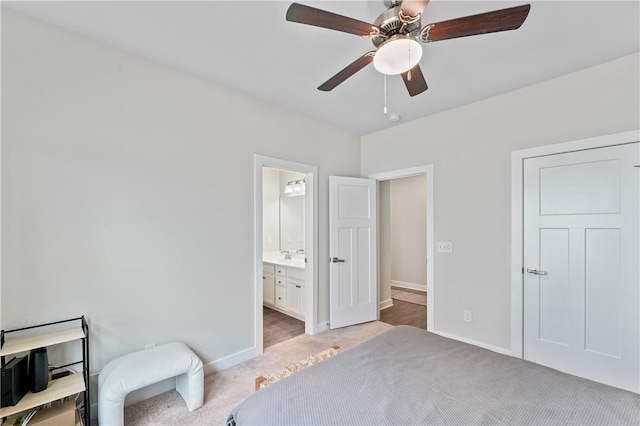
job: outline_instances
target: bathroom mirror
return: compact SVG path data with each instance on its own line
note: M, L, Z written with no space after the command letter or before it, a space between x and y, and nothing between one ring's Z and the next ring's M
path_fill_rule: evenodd
M299 250L303 250L305 246L304 237L304 204L305 196L296 196L292 197L284 197L280 198L280 251L286 251L295 252Z

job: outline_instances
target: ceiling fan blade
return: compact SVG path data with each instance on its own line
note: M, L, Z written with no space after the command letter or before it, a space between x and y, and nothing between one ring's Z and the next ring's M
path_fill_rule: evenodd
M493 11L439 22L427 25L421 31L419 38L421 42L430 42L475 35L516 29L520 27L527 17L530 9L530 4Z
M371 51L362 56L350 64L317 88L320 90L323 91L330 91L360 70L372 62L375 51Z
M401 9L403 13L412 17L415 17L422 13L429 2L429 0L403 0L401 5Z
M330 29L361 36L369 36L378 29L371 24L323 10L303 5L296 3L292 3L287 10L286 19L287 21L310 25Z
M411 97L415 96L426 91L428 87L423 74L418 64L410 70L406 72L401 74L404 82Z

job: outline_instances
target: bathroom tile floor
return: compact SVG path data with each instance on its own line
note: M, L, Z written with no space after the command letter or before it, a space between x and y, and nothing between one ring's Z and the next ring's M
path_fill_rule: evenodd
M265 349L276 344L305 333L305 326L304 322L269 308L263 306L263 346Z

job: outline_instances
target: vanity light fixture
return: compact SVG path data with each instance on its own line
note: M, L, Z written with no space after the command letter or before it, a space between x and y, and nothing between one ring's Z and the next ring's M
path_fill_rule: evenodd
M292 194L294 191L293 182L288 182L286 186L285 185L284 193L287 194Z
M290 196L305 195L305 182L304 178L299 180L291 181L287 183L284 190L284 194Z

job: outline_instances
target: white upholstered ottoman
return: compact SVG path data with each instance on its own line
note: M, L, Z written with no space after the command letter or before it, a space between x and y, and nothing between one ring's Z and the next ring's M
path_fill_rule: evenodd
M127 354L115 359L108 363L99 375L98 390L98 418L100 426L123 425L124 421L123 407L126 395L130 392L172 377L176 377L176 389L184 399L190 412L203 405L204 389L204 375L202 361L185 344L178 342L174 342Z

